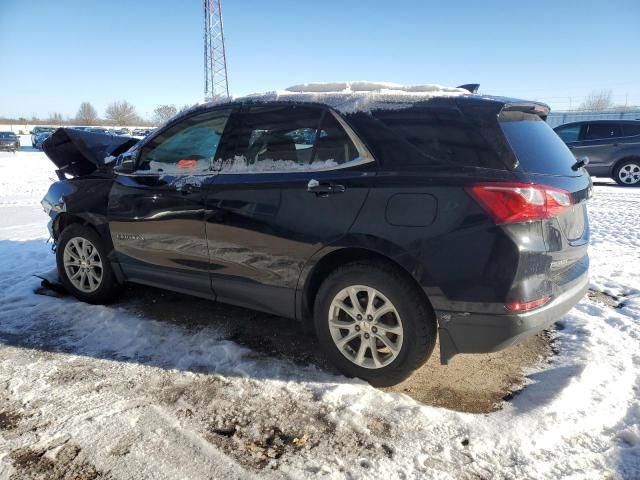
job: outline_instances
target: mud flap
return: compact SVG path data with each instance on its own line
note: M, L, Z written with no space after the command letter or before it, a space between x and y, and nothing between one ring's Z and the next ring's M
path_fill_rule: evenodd
M60 280L57 270L54 267L51 271L39 274L34 274L34 276L41 279L41 284L39 288L34 289L34 293L42 295L55 297L59 298L68 295L68 292Z

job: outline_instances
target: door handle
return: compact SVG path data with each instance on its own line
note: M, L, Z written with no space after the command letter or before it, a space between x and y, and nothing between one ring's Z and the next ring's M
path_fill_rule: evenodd
M331 183L321 183L315 179L311 179L308 183L307 187L307 191L316 194L316 196L326 197L330 194L343 193L347 190L344 185L342 185Z

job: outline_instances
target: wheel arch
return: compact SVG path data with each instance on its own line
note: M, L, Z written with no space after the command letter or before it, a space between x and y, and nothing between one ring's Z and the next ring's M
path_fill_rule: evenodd
M610 177L615 180L616 175L618 169L624 162L632 160L636 161L640 163L640 153L626 153L617 160L612 164L610 171Z
M349 262L366 260L383 262L391 266L402 274L414 284L432 311L434 306L421 286L421 278L424 278L424 274L418 266L419 262L411 255L392 244L385 243L384 250L360 245L348 245L327 247L317 252L314 256L305 266L301 275L296 292L296 318L306 326L310 326L313 321L313 305L320 286L326 277L337 267Z

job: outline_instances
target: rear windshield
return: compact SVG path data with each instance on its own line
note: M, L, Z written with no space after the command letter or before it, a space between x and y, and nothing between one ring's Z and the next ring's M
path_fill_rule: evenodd
M518 160L520 168L526 172L533 173L568 176L579 176L582 172L576 172L571 167L577 162L565 144L546 122L536 115L519 112L503 112L500 116L500 124L505 135Z

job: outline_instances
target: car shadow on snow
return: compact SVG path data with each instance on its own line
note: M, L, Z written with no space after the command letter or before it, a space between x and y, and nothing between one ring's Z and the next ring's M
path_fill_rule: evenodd
M118 300L106 306L84 304L67 295L61 298L33 293L41 283L32 275L52 269L54 261L48 246L40 239L24 242L0 241L0 343L10 346L134 363L163 368L210 374L216 373L249 377L295 380L340 382L348 381L330 366L314 337L304 333L302 326L297 322L253 311L153 288L134 285L125 286Z
M251 378L327 383L361 382L343 377L330 365L314 336L307 334L298 322L254 311L163 290L135 285L125 286L118 300L106 306L84 304L69 296L60 298L34 294L41 282L32 275L47 272L54 267L54 259L49 247L42 239L24 242L0 241L0 344L46 352L57 352L106 360L138 364L165 369ZM404 382L387 390L406 394L423 404L476 413L488 413L498 408L509 392L521 387L525 368L531 367L548 354L548 342L541 336L527 343L494 354L461 356L449 367L439 366L437 350L429 361ZM519 393L513 401L519 401L523 395Z

